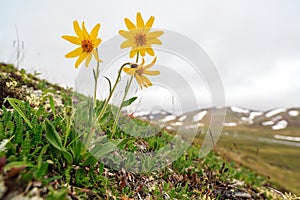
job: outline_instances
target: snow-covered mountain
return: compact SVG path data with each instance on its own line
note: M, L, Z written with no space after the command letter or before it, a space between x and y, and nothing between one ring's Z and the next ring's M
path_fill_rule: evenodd
M278 108L262 112L260 111L248 109L236 106L229 106L231 107L219 108L214 108L202 109L190 112L177 116L171 113L164 110L155 111L151 112L137 112L133 114L133 116L142 119L151 121L155 123L163 123L166 128L170 130L178 128L179 126L183 126L187 129L192 128L197 128L204 127L210 123L212 110L217 109L223 109L226 113L225 121L223 123L223 127L235 127L239 126L258 127L262 127L267 128L271 130L280 130L285 129L289 127L300 127L300 108Z
M254 110L250 110L234 106L232 106L227 109L226 120L232 120L238 124L236 125L248 125L261 126L268 127L273 130L278 130L287 128L289 126L300 126L300 108L278 108L270 110L263 112L256 111Z

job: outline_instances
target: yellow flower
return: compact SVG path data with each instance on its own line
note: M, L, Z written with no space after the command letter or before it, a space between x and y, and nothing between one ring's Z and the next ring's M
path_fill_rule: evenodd
M133 63L135 64L131 64L130 68L123 67L123 71L126 73L130 75L134 75L135 78L137 82L141 88L141 90L143 86L147 88L148 87L152 86L152 84L150 80L145 76L143 75L159 75L160 73L160 71L156 70L147 70L150 68L154 65L156 61L156 56L151 63L147 65L144 66L145 62L144 57L141 64L140 65Z
M78 37L74 36L63 35L62 38L76 45L80 45L80 47L79 47L65 55L66 58L71 58L78 57L75 64L76 69L85 59L85 65L87 68L91 60L93 54L95 58L97 61L101 61L98 56L97 48L101 42L101 38L97 38L100 27L100 24L95 25L90 34L87 31L85 27L84 22L82 22L82 27L81 29L77 21L73 21L73 24L74 30L77 36Z
M161 41L157 38L163 34L163 31L157 31L149 32L152 26L154 21L154 17L152 15L149 19L145 24L140 12L137 13L136 21L137 25L135 25L127 18L124 19L126 25L129 31L121 30L119 32L120 35L127 39L126 41L121 44L121 48L126 48L131 47L130 56L130 58L134 57L139 51L140 56L145 56L145 52L152 56L154 56L154 52L151 46L152 44L156 44L160 45Z

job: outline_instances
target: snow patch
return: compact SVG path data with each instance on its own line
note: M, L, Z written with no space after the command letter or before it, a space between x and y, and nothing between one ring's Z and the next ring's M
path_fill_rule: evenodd
M178 120L180 121L184 121L187 117L187 115L185 115L181 116Z
M252 119L245 117L241 117L241 120L246 122L250 124L253 124L254 123Z
M185 125L185 129L194 129L199 127L203 127L205 125L202 123L196 123L198 124L194 124L186 126Z
M139 116L139 119L144 120L148 120L147 116Z
M288 124L288 122L284 120L280 120L282 121L277 122L277 124L273 126L272 127L273 130L278 130L286 128Z
M184 123L180 122L174 122L176 123L171 123L172 126L180 126Z
M168 114L167 113L167 111L163 110L161 110L160 113L164 115Z
M144 116L149 114L149 112L143 111L139 111L141 112L137 112L133 113L133 117L135 117Z
M278 135L274 135L274 138L277 139L287 140L291 141L295 141L300 142L300 137L286 136Z
M235 106L232 106L230 107L233 112L244 113L249 113L250 111L246 109Z
M165 122L173 120L177 119L175 118L177 117L173 115L169 115L164 118L158 121L162 122Z
M206 124L200 123L198 123L198 127L204 127L205 125Z
M189 125L184 128L186 129L191 129L198 128L198 124L191 124L193 125Z
M291 116L298 116L299 114L300 113L296 110L292 110L287 113Z
M194 122L202 120L203 118L207 113L207 111L203 111L199 113L194 116L193 119Z
M237 123L233 122L227 122L229 123L225 122L224 121L223 125L229 127L237 126Z
M279 120L282 119L282 116L280 115L274 117L273 116L272 121L275 122Z
M161 110L155 110L150 112L152 113L150 114L154 115L161 114Z
M253 120L255 117L260 116L264 113L260 112L259 112L253 111L255 112L251 112L249 116L249 119Z
M263 126L267 126L274 125L274 122L272 121L266 121L262 123Z
M288 110L284 108L279 108L277 109L272 110L265 114L266 117L271 117L282 112L286 112Z

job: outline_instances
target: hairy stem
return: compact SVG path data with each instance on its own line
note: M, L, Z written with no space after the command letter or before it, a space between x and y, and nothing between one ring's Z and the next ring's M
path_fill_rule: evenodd
M126 84L125 91L124 95L122 99L121 104L119 107L117 112L116 115L112 130L112 136L111 136L113 139L114 133L115 133L118 121L121 114L121 109L122 111L123 106L122 106L124 101L125 101L127 95L131 84L133 79L133 76L131 76L129 82Z

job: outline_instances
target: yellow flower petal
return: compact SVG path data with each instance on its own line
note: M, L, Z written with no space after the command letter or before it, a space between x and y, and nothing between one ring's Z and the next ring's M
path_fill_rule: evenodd
M95 48L92 52L94 56L94 59L95 57L96 61L101 62L103 61L99 58L98 53L96 49Z
M79 68L78 67L88 55L90 53L84 52L82 52L82 53L78 58L75 64L75 68Z
M155 38L148 40L147 43L152 44L154 44L161 45L162 43L159 39Z
M160 73L161 72L157 70L151 71L153 70L144 70L143 73L147 75L151 75L154 76L155 75L159 75Z
M143 75L140 75L140 76L142 80L142 82L146 83L148 87L149 86L152 86L153 85L147 77Z
M83 39L83 35L82 30L81 30L77 20L76 20L72 22L74 23L73 24L74 30L77 35L80 39Z
M95 40L97 38L100 27L100 26L99 22L96 26L95 25L91 32L90 37L91 40Z
M145 27L150 28L151 28L154 22L154 18L155 19L152 15L146 23Z
M132 39L131 38L133 39L134 37L131 32L127 31L121 30L119 32L120 35L128 39Z
M86 58L85 63L85 67L89 67L88 66L92 58L92 54L90 52Z
M157 57L155 57L151 63L143 67L145 71L146 70L150 68L155 64Z
M154 56L154 52L152 48L147 48L146 51L149 55Z
M134 42L130 41L131 40L127 40L121 44L121 48L124 49L122 48L126 48L134 46Z
M145 54L145 49L143 48L139 48L139 51L142 57L143 56L144 58Z
M145 64L145 60L146 59L142 58L142 63L139 65L142 66Z
M77 48L74 50L70 52L65 55L66 58L73 58L79 56L83 51L81 47Z
M99 44L100 44L102 40L99 38L93 41L94 47L95 48L97 48Z
M82 22L82 26L83 38L86 39L90 39L90 37L85 27L84 22Z
M124 19L126 25L129 31L130 30L136 29L136 26L127 18Z
M147 37L151 39L156 38L162 35L163 33L163 31L154 31L149 33L148 32Z
M85 25L83 21L82 23L82 27L81 29L79 25L77 20L73 21L73 26L76 33L77 37L65 35L61 37L72 43L81 46L76 49L72 51L65 55L67 58L71 58L78 57L75 63L75 65L76 69L85 59L85 63L86 67L88 66L91 61L92 57L94 56L98 63L103 61L98 58L97 48L101 42L101 38L97 38L100 27L99 23L95 25L91 31L91 34L89 35L85 27Z
M130 58L132 58L137 54L138 50L131 50L130 53Z
M128 18L125 18L125 23L129 31L121 30L119 32L120 35L125 38L129 40L128 41L124 41L120 46L122 48L130 48L131 46L131 50L129 56L131 58L135 56L138 52L143 58L146 54L146 53L150 55L150 56L154 56L155 54L151 46L153 44L162 44L160 40L156 39L163 34L163 31L157 31L149 32L154 22L155 17L151 16L146 23L145 25L145 23L140 12L138 12L136 16L136 25L131 22Z
M137 28L144 28L144 22L140 12L138 12L137 15L136 20L137 24Z
M136 71L136 69L134 68L123 68L123 71L128 74L130 75L134 75Z
M62 38L72 43L77 45L81 45L81 41L80 38L72 36L64 35L63 34Z
M134 77L136 78L137 82L141 88L142 90L142 80L139 75L135 74Z

